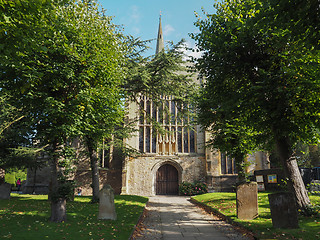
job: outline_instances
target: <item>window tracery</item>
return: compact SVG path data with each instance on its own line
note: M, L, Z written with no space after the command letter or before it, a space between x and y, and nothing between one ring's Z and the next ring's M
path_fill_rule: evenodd
M221 174L236 174L237 172L235 163L235 159L229 156L225 153L221 153Z
M194 130L189 128L190 120L186 115L182 120L179 114L183 108L177 105L172 99L171 97L163 97L163 103L157 107L151 100L144 96L141 96L140 101L139 133L139 151L145 153L155 153L163 155L170 155L180 153L192 153L196 152L196 134ZM163 134L159 133L152 125L152 122L150 118L154 121L162 125L164 130Z

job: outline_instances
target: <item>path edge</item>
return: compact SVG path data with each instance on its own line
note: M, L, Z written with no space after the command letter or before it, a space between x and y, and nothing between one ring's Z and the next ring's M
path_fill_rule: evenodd
M238 223L234 221L229 217L223 214L217 210L198 201L190 197L188 200L192 203L198 207L202 209L209 214L212 214L216 216L222 220L225 221L233 226L235 230L241 233L243 233L243 235L253 240L258 240L258 239L253 232L249 229Z
M133 229L129 238L127 239L130 240L134 240L134 237L133 239L135 232L138 232L137 227L138 229L138 226L142 223L144 218L146 217L147 211L146 207L148 206L150 199L149 197L148 200L145 205L143 210L139 217L137 222Z

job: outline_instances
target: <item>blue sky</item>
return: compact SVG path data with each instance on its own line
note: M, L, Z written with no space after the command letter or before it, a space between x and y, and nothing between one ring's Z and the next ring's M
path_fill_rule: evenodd
M157 36L160 10L162 14L162 24L164 39L166 41L172 41L176 43L183 38L187 41L188 46L194 46L194 43L187 34L198 31L194 24L196 20L194 12L202 13L201 8L203 7L206 12L212 13L214 10L213 5L216 0L98 0L106 11L106 15L114 17L113 23L123 25L126 34L128 34L139 37L143 40L155 39ZM150 44L151 49L147 54L154 54L156 42L155 41Z

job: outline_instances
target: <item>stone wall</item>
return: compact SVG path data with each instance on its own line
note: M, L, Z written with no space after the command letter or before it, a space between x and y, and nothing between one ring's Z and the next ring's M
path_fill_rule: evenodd
M24 184L22 189L23 193L28 194L34 194L32 193L39 194L48 194L49 190L49 187L51 172L49 167L45 167L36 170L32 169L28 169L26 183Z
M200 181L204 180L206 172L205 163L205 159L204 155L195 154L193 155L165 156L143 156L135 158L131 158L126 161L123 173L123 181L122 194L127 194L149 196L154 196L156 193L156 175L159 168L165 164L169 164L173 166L177 169L178 173L178 178L179 184L184 181L191 182L196 181Z
M219 176L213 176L212 179L212 186L214 191L223 192L234 192L237 180L237 175L221 175Z
M23 193L32 194L32 193L39 194L49 194L50 170L48 167L37 171L35 176L33 170L28 170L27 180L25 185L23 187ZM107 183L112 186L115 194L120 194L122 185L121 176L121 169L113 170L103 169L99 169L100 183L100 189ZM82 190L82 195L88 196L92 195L91 180L92 175L91 170L85 169L80 169L76 171L74 178L78 189L80 186ZM74 192L77 193L77 188ZM34 177L36 181L34 183Z
M114 191L114 194L120 194L121 192L121 188L122 184L121 179L121 169L115 170L101 169L99 170L100 184L99 189L103 189L101 188L106 184L110 184ZM91 181L92 183L91 177L92 175L91 170L78 170L75 175L75 180L78 187L81 187L82 191L82 195L87 196L93 195L92 194Z

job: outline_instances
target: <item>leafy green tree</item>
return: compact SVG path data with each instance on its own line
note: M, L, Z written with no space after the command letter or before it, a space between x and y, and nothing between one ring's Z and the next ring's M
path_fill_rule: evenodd
M194 115L195 113L192 108L194 100L198 87L197 81L193 78L193 72L194 70L189 62L184 60L184 55L183 51L184 47L184 40L182 40L176 44L171 44L165 49L153 56L144 56L144 52L147 48L148 41L143 41L130 37L126 40L127 46L127 63L125 67L127 73L123 85L124 94L127 100L135 102L139 105L139 96L147 96L157 108L161 109L165 100L163 96L171 96L177 106L184 106L178 113L177 117L181 118L188 115ZM158 131L164 131L158 123L146 113L145 116ZM163 114L167 114L168 110L165 106L162 110Z
M100 160L98 157L98 151L99 143L103 141L103 139L110 138L111 135L114 134L116 127L122 124L124 115L124 110L122 106L122 102L120 97L117 99L111 99L108 95L110 92L108 85L106 87L98 91L92 92L89 94L84 112L82 123L82 133L84 142L87 148L88 154L90 159L90 163L92 172L92 187L93 191L92 202L97 202L99 199L99 171L98 169Z
M19 115L19 110L10 104L8 95L3 92L3 90L0 90L0 103L1 107L0 112L0 124L1 122L0 129L0 140L3 136L4 131L8 129L10 126L16 122L20 121L24 116Z
M1 122L0 131L0 168L9 171L16 169L34 168L43 166L43 161L40 161L38 157L39 153L42 149L36 148L32 142L32 130L28 126L27 119L22 115L21 110L12 105L11 103L13 100L4 89L0 89L0 105L2 106L0 110L0 124Z
M51 175L51 221L57 222L64 221L66 216L65 210L66 188L60 184L61 180L65 182L64 174L59 167L60 160L64 153L64 149L73 138L86 134L83 125L87 126L93 121L110 112L120 101L119 87L122 73L121 68L123 64L122 47L117 31L109 18L103 16L94 1L75 1L43 0L29 1L24 0L16 2L8 1L1 2L3 24L1 32L1 41L2 45L0 70L1 78L1 87L7 90L14 97L20 100L15 103L30 122L30 126L35 127L35 137L43 146L48 145L46 149L50 157ZM109 99L102 108L92 110L87 104L89 98L93 101L99 101L99 94L105 99Z
M257 149L259 145L258 141L262 136L262 134L255 131L251 128L245 125L245 116L239 111L237 103L234 99L240 99L232 91L224 91L224 89L217 85L218 80L216 76L215 82L206 82L205 87L200 89L200 93L197 99L199 111L198 116L198 120L205 129L211 133L211 136L209 141L209 145L221 151L234 158L238 175L238 181L239 183L248 181L246 171L246 159L248 154ZM222 102L220 97L216 97L220 95L223 95L224 100ZM215 84L212 87L211 84Z
M320 100L318 94L320 89L319 74L319 46L317 42L319 38L318 24L315 23L319 20L319 4L315 1L259 1L248 0L244 1L225 1L215 5L217 12L213 14L207 14L206 19L199 19L196 24L201 32L193 35L200 50L205 52L198 61L198 68L208 81L204 88L213 88L215 94L211 111L217 111L217 102L231 102L231 105L221 104L229 112L233 111L240 117L243 125L270 138L260 139L260 144L274 145L289 181L289 188L295 195L298 207L305 208L310 202L293 153L293 149L297 141L316 142L320 139L317 130L319 126L319 112ZM211 106L211 99L207 99L207 105Z

